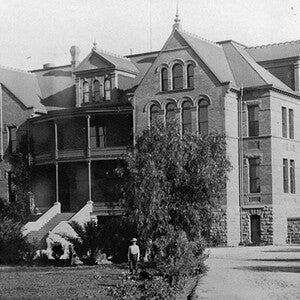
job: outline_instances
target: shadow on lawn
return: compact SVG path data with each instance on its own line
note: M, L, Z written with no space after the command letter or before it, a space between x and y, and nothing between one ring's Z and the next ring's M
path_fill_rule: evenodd
M262 252L278 253L294 252L300 252L300 248L286 248L288 249L274 250L268 250Z
M281 272L296 273L300 273L300 265L299 267L291 266L243 266L245 267L233 268L235 269L246 270L250 271L265 272Z
M273 262L300 262L300 258L298 259L290 258L292 259L286 258L288 259L278 259L274 258L276 259L249 259L246 261L258 261Z

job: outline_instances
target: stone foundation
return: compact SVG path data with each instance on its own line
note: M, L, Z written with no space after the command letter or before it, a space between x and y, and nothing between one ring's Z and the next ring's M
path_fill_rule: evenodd
M242 225L241 223L242 229L242 243L245 244L252 244L251 237L250 218L252 215L256 215L260 216L260 233L261 231L260 240L260 244L268 245L273 244L273 214L272 207L268 206L266 206L262 208L255 208L247 209L243 208L242 213Z
M287 243L292 244L300 244L300 218L288 218L287 221Z
M210 232L210 237L212 247L213 246L221 246L227 245L227 219L226 208L222 207L213 212L213 217L212 224Z

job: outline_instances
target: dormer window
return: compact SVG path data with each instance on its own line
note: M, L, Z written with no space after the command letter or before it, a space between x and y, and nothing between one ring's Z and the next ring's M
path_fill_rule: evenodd
M175 64L172 69L173 88L173 90L183 89L183 70L182 65L178 64Z
M187 88L193 88L194 86L194 66L190 64L189 64L187 68Z
M100 84L98 80L94 80L93 87L93 95L94 101L99 102L100 100Z
M104 99L107 101L111 100L111 83L110 79L105 79L104 84Z
M88 103L89 101L89 84L86 80L83 84L83 103Z
M163 68L161 71L161 91L167 91L168 89L168 72L167 68Z

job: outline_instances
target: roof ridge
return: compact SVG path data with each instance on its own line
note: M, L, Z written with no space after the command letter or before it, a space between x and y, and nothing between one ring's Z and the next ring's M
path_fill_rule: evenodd
M95 52L107 54L115 57L123 59L127 61L131 61L130 62L132 61L128 58L124 56L111 52L101 49L98 49L94 50Z
M195 37L203 41L207 42L221 48L223 47L221 46L215 42L212 41L202 37L196 34L188 32L189 31L181 30L177 30L180 32L185 33L193 37Z
M253 49L260 48L269 47L282 45L287 44L300 43L300 40L295 40L291 41L288 41L284 42L274 43L262 45L253 46L249 47L246 47L246 49Z
M12 67L5 66L0 64L0 68L2 68L8 70L14 71L22 73L25 73L29 75L35 76L36 75L28 71Z

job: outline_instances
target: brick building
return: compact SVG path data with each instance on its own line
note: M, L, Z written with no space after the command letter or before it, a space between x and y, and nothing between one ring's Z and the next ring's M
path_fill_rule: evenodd
M37 212L44 213L38 220L27 224L26 231L33 237L61 231L69 220L85 221L95 217L101 222L108 217L123 213L117 205L118 195L117 185L118 181L113 172L116 162L141 131L149 127L154 117L166 121L170 118L176 118L181 125L183 135L187 129L204 134L213 130L227 134L227 153L234 169L230 172L225 195L213 229L229 245L248 243L283 244L287 242L299 242L300 216L300 133L295 129L300 128L300 68L300 41L253 47L248 47L231 40L214 43L183 30L177 14L170 36L160 51L131 55L124 57L98 50L95 44L88 56L79 62L79 48L71 46L72 64L58 67L47 64L41 69L29 73L0 70L0 81L2 88L1 112L2 140L13 142L13 132L8 139L4 134L14 128L21 132L25 127L33 144L30 150L35 158L35 173L32 190ZM31 94L8 84L16 81L30 90ZM11 119L10 113L13 109L8 105L19 105L20 112ZM1 178L2 195L6 194ZM7 145L2 142L1 146L4 152ZM12 73L11 77L4 72Z

